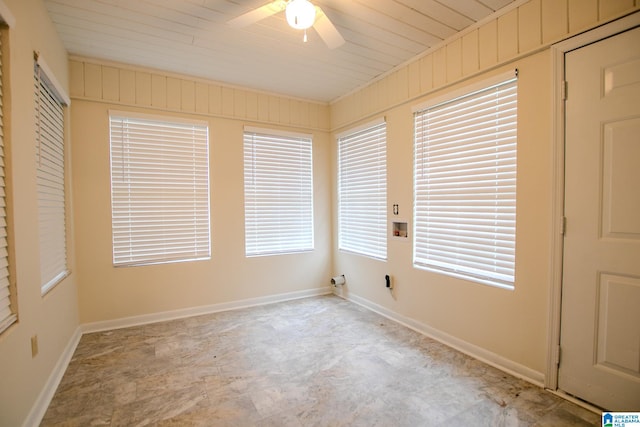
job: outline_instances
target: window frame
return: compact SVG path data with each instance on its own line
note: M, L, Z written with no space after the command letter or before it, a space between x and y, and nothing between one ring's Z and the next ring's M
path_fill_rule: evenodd
M387 210L387 132L386 119L382 118L348 130L337 135L338 161L338 249L344 251L381 260L387 260L388 223Z
M70 104L70 99L43 58L36 53L34 57L34 84L36 133L35 137L36 149L36 182L38 194L38 213L40 253L41 292L42 296L50 291L70 274L68 262L68 239L67 214L68 204L66 128L66 120L67 108ZM46 168L43 159L47 161Z
M313 155L313 135L245 126L243 133L244 205L245 223L245 257L269 256L309 252L315 250L314 211ZM286 237L294 237L294 242L287 242ZM288 165L286 169L282 167L284 161ZM255 157L258 149L261 156ZM300 196L295 198L296 192Z
M8 180L8 173L9 169L6 154L8 143L4 129L4 120L6 109L6 101L4 97L2 88L6 87L5 72L7 68L5 56L6 28L0 27L0 34L0 159L0 275L0 335L18 321L16 290L14 281L13 258L11 235L12 229L12 219L9 214L8 203L10 198L11 190Z
M127 111L109 110L110 181L112 244L112 263L114 267L128 267L198 261L211 259L210 152L209 125L207 121L186 119L173 116L144 114ZM176 174L184 178L180 180L175 180Z
M501 74L437 98L414 108L414 198L413 263L414 267L505 289L515 290L517 159L517 70ZM474 116L468 115L462 103L480 102L480 96L506 89L510 85L513 99L492 109L498 111L493 120L494 135L481 140L477 133L481 112ZM427 167L427 147L426 120L431 111L435 120L439 110L444 127L438 128L438 134L434 133L432 145L440 144L432 157L437 164ZM468 177L466 181L455 181L455 170L463 170ZM464 139L448 133L453 129L465 132ZM464 157L458 157L463 147L469 150ZM502 177L493 179L480 176L484 174ZM445 118L445 109L451 109L450 118ZM474 155L468 147L474 144ZM434 212L429 223L429 214L424 212ZM492 160L495 166L486 166ZM509 119L508 125L501 121ZM491 255L486 256L489 247Z

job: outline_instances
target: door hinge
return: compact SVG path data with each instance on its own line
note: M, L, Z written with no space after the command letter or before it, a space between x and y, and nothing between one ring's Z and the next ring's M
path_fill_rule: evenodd
M561 346L559 345L557 345L556 350L556 356L555 361L556 365L558 365L560 364L561 354Z
M560 234L564 236L566 233L566 217L564 216L562 216L560 222Z
M563 80L561 86L561 92L562 100L567 100L568 96L568 82L565 80Z

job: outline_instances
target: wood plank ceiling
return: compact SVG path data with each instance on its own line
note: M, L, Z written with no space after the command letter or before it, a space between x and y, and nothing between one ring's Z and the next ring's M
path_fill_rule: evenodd
M313 28L308 31L308 43L303 43L302 32L289 27L282 12L244 28L235 28L227 24L229 20L270 2L266 0L43 0L69 54L152 68L314 101L329 102L362 86L513 2L515 0L315 0L347 42L335 49L328 49Z

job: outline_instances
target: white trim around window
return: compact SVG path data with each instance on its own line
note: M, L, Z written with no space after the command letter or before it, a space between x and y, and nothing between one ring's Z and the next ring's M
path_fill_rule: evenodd
M484 87L467 88L465 93L415 112L414 180L414 266L473 281L509 289L514 289L515 269L517 127L517 72L481 83Z
M245 247L246 257L284 254L310 251L314 249L313 197L313 178L312 135L255 128L247 126L244 130L243 142L244 152Z
M69 274L67 262L66 190L65 179L65 116L64 107L69 105L69 100L62 88L54 83L57 81L41 57L36 56L36 61L34 65L34 80L36 115L36 178L38 197L38 223L40 250L41 293L45 294Z
M9 246L6 195L5 164L4 111L5 108L3 100L3 72L7 68L3 66L2 47L4 40L3 34L0 34L0 140L0 334L17 320L17 308L15 290L11 283Z
M207 122L170 117L115 111L109 111L110 138L113 262L114 266L130 266L211 259L210 234L209 163L209 135Z
M339 134L338 139L338 213L339 217L338 238L339 249L383 260L387 259L387 213L386 120L382 118Z

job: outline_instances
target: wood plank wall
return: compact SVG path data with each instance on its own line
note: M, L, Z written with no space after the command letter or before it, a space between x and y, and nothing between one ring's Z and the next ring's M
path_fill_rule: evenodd
M73 56L70 60L70 92L73 99L81 99L142 108L248 121L259 123L299 128L305 131L314 130L326 131L330 130L329 117L329 105L325 103L318 103L244 89L199 79L144 69L122 64L109 63Z
M531 0L475 28L465 31L417 59L362 88L331 103L331 128L335 131L418 98L516 59L549 47L553 44L632 12L640 8L640 0Z

